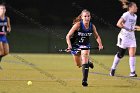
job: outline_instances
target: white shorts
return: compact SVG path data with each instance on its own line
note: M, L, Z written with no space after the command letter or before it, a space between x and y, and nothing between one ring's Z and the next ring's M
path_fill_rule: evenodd
M117 45L118 46L121 48L125 49L129 47L136 47L137 46L136 43L135 33L134 32L130 32L123 30L122 29L118 36Z

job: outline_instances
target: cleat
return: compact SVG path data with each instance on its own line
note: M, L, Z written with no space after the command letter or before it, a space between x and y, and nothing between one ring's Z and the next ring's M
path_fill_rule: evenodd
M93 63L89 61L89 66L92 70L94 67Z
M115 69L111 69L110 74L110 76L114 76L115 74Z
M132 77L137 77L137 74L134 72L136 71L132 72L131 72L129 76Z
M83 87L89 86L88 85L87 81L83 81L82 83Z

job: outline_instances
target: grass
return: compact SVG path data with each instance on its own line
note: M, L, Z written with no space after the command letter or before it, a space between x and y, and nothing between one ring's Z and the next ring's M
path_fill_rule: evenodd
M0 93L113 93L139 93L140 81L139 76L138 78L118 77L112 77L108 76L110 67L111 67L114 56L115 55L91 55L91 57L95 62L94 61L95 68L90 70L88 82L89 82L89 86L85 88L86 87L82 87L81 83L82 77L81 68L76 67L71 55L63 54L13 54L9 54L9 55L3 58L2 63L0 63L4 70L0 70ZM121 61L117 69L117 70L116 74L120 76L129 76L129 72L130 72L128 61L129 57L125 56ZM137 57L136 70L138 75L140 75L140 71L139 64L140 58L138 55ZM28 86L27 83L29 80L33 82L32 86Z

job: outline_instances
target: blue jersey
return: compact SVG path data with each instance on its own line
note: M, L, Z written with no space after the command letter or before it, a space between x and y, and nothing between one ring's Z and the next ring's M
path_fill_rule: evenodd
M82 46L86 46L86 48L90 48L90 39L89 41L91 34L92 36L93 31L93 27L91 22L90 21L89 27L90 28L86 29L83 23L83 21L80 21L80 28L76 31L74 33L71 39L70 38L72 46L73 49L77 49L81 47ZM76 54L80 53L80 51L74 50L72 50L71 53L72 55L76 55Z
M84 46L89 45L90 45L90 40L89 39L93 32L93 29L92 24L90 21L89 27L90 28L86 29L83 23L83 21L80 21L80 29L77 31L75 31L71 39L71 44L74 45L86 45Z
M5 33L6 31L7 33L7 26L8 20L6 16L5 15L4 20L0 19L0 42L7 43L8 43Z
M8 20L6 16L5 15L4 20L0 19L0 32L7 32L7 26Z

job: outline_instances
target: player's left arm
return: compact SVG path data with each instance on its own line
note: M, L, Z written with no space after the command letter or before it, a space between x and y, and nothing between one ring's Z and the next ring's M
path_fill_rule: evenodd
M11 28L10 19L11 18L7 17L7 32L11 33L9 32L11 32Z
M100 51L101 48L102 50L103 48L102 41L96 29L95 25L93 25L93 30L94 36L99 46L98 45Z

